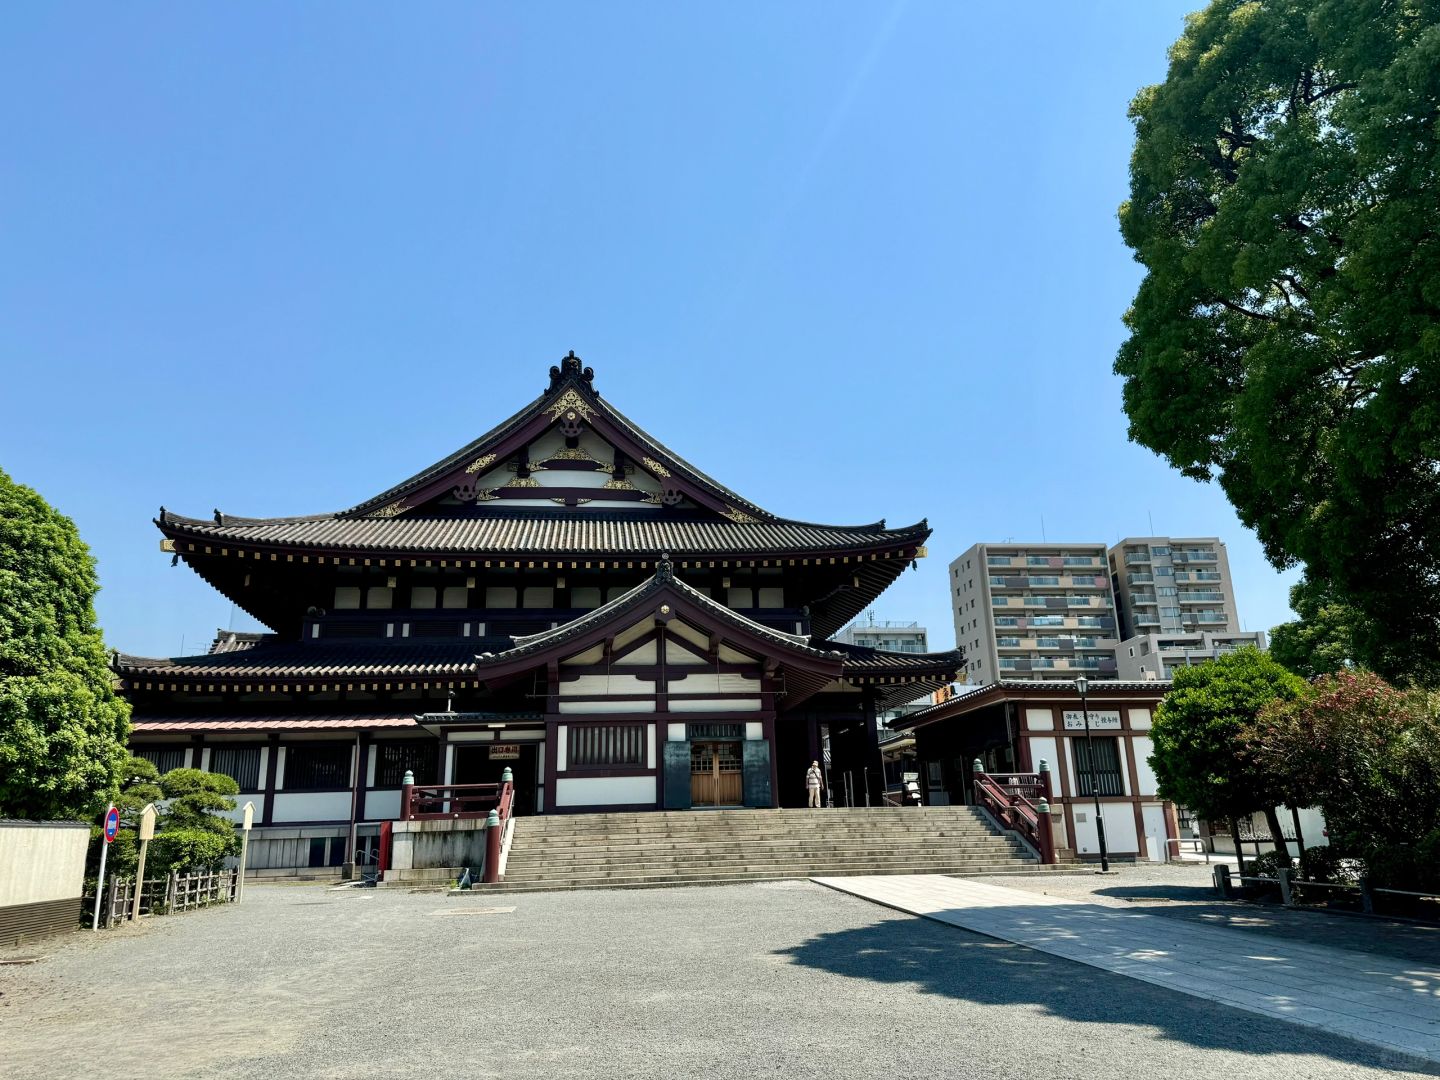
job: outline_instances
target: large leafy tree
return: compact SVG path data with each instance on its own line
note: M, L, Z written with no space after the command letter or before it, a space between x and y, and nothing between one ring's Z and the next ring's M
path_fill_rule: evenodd
M1306 804L1323 808L1332 844L1342 856L1363 858L1376 882L1407 888L1433 888L1440 884L1440 870L1433 857L1440 852L1440 704L1433 693L1413 688L1398 690L1371 672L1349 671L1321 678L1297 698L1271 703L1243 735L1255 763Z
M157 869L186 871L216 868L224 857L238 853L239 842L233 821L225 816L236 809L237 803L233 797L239 790L236 781L227 775L183 768L169 771L160 778L159 784L168 803L163 813L152 848Z
M115 789L127 756L124 748L129 729L129 706L116 697L92 606L97 587L94 561L72 522L45 503L37 493L0 472L0 816L40 819L87 819L99 812Z
M1290 589L1290 604L1300 619L1277 626L1270 631L1270 651L1275 660L1306 679L1334 673L1355 665L1361 642L1368 639L1368 628L1353 608L1338 600L1323 585L1303 579Z
M1167 80L1140 92L1130 108L1137 134L1131 167L1131 196L1119 212L1123 236L1147 271L1126 321L1131 333L1117 356L1131 435L1192 477L1217 480L1276 566L1304 563L1309 579L1387 631L1396 647L1362 659L1390 676L1432 679L1440 668L1440 0L1216 0L1191 18L1171 53Z
M1150 761L1157 778L1159 795L1183 805L1208 820L1228 822L1234 835L1235 819L1264 811L1274 836L1283 835L1276 812L1277 804L1300 805L1275 774L1258 765L1246 735L1262 710L1276 702L1294 699L1304 693L1305 682L1259 650L1246 648L1196 666L1176 669L1172 687L1157 709L1152 726L1153 752ZM1235 834L1236 850L1240 852L1239 837Z

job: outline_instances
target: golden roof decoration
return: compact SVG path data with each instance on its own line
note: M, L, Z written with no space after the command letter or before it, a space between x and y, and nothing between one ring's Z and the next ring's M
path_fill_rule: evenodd
M574 419L577 415L588 421L592 415L592 408L574 387L567 387L548 407L551 419L558 420L564 415L568 413L567 419Z
M493 463L498 456L492 452L481 456L467 466L465 472L469 474L477 473Z
M662 464L654 459L649 457L642 457L642 462L645 467L657 476L668 479L671 475L670 470Z
M407 508L405 502L402 498L369 513L366 517L387 519L395 517L404 512Z

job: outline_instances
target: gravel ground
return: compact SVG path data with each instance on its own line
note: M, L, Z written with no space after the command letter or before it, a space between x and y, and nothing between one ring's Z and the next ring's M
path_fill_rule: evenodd
M1315 909L1287 909L1279 904L1220 900L1213 886L1210 867L1200 863L1121 865L1107 875L1090 873L1037 876L998 876L978 880L1080 901L1104 904L1157 915L1189 919L1285 939L1325 945L1440 965L1440 926Z
M0 1076L41 1080L91 1074L113 1078L472 1077L809 1078L1003 1077L1007 1080L1277 1076L1312 1078L1394 1076L1417 1062L891 911L804 882L706 888L461 897L293 886L252 886L240 907L207 909L102 934L80 933L29 952L46 956L39 964L0 967Z

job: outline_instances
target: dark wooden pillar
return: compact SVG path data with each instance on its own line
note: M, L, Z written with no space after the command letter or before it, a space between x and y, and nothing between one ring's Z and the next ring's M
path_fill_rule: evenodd
M262 823L267 825L272 823L278 764L278 758L280 750L280 735L271 733L268 738L268 748L266 772L264 779L264 791L262 813Z

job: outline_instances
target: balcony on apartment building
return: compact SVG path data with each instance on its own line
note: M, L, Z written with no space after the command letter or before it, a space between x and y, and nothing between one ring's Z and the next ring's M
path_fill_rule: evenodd
M1194 571L1177 571L1174 575L1175 581L1180 583L1197 582L1220 582L1224 576L1217 571L1209 571L1198 570Z
M1172 561L1178 564L1185 563L1218 563L1218 555L1214 550L1200 549L1177 549L1172 552Z
M1127 565L1144 564L1149 564L1151 561L1150 551L1147 549L1136 551L1126 551L1124 555L1124 560Z
M1178 599L1180 603L1213 603L1222 602L1225 598L1223 592L1215 590L1183 590L1178 593Z

